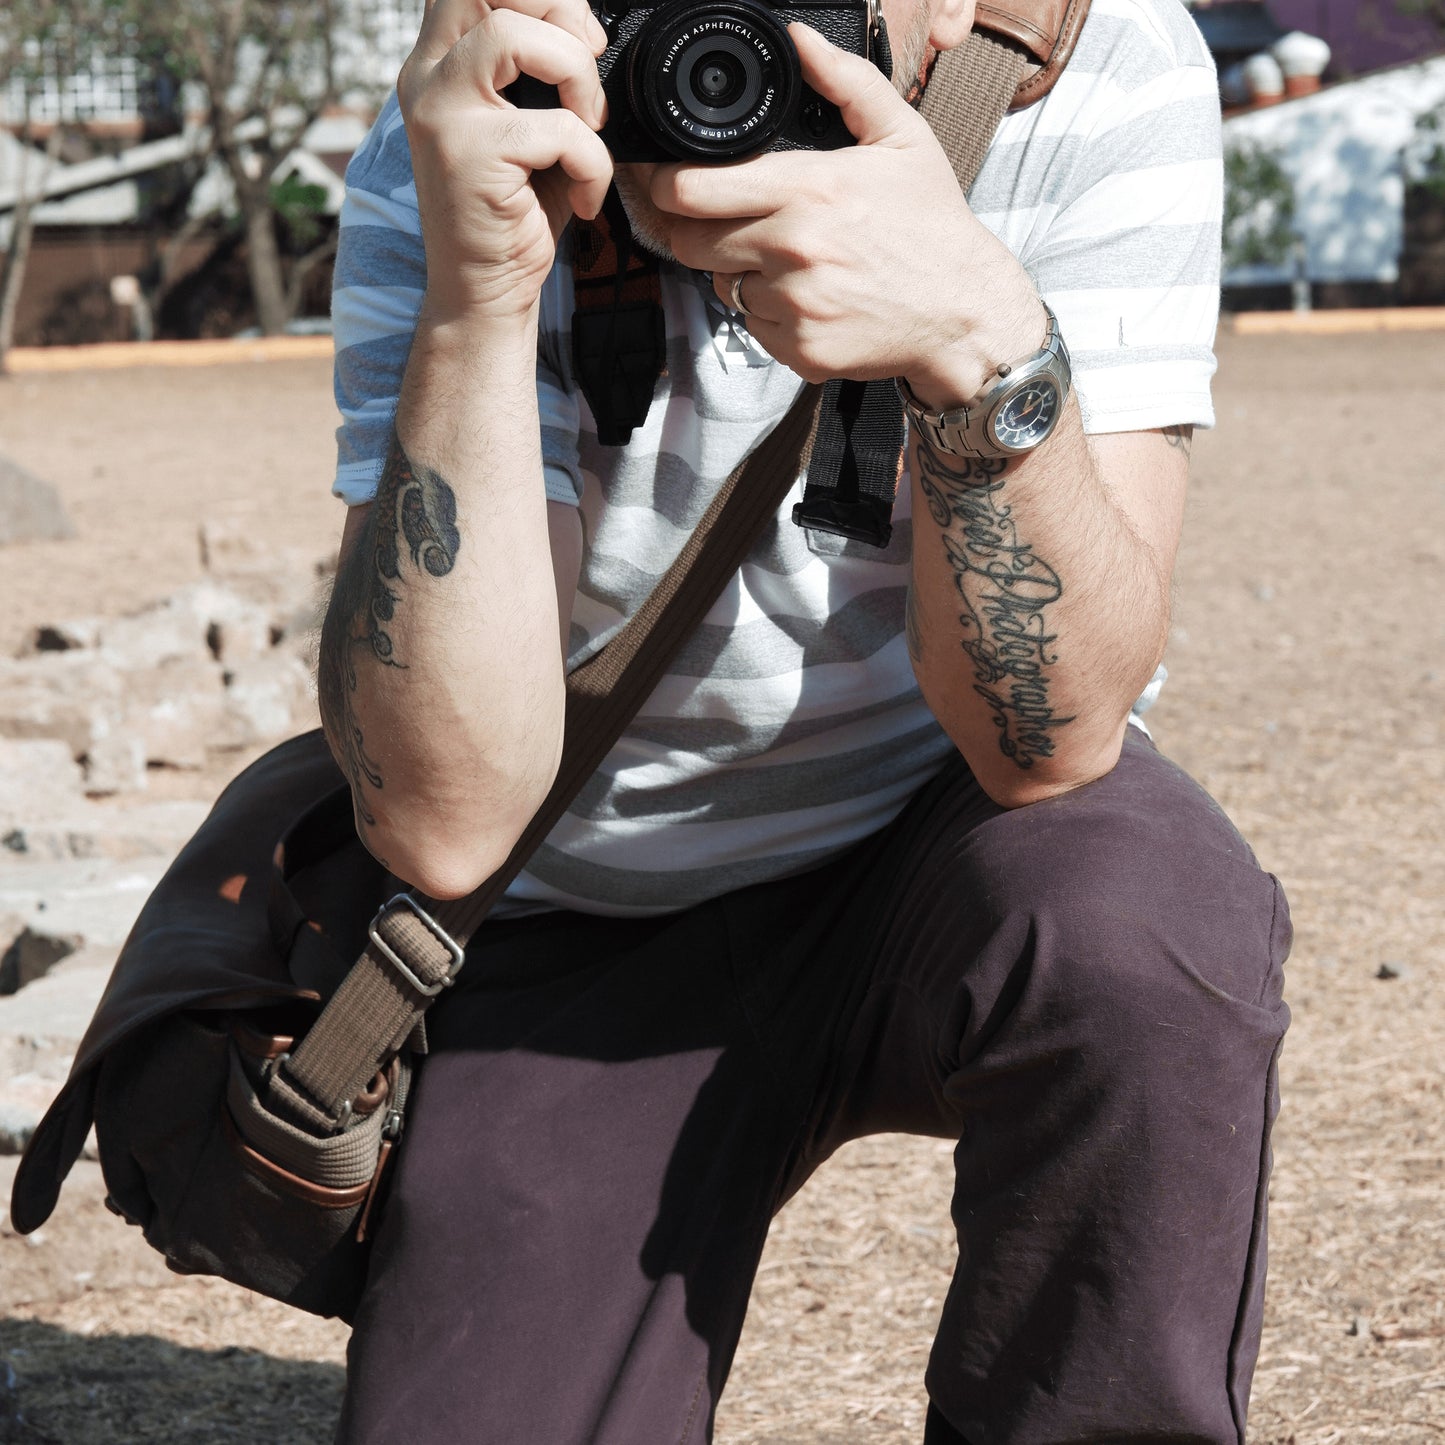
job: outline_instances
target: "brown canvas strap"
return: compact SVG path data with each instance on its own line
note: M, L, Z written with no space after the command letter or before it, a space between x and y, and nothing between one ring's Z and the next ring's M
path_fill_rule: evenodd
M346 1123L349 1103L403 1043L460 964L460 950L592 774L663 675L670 660L740 566L752 544L792 487L814 423L818 388L806 388L779 425L725 482L678 556L638 612L601 652L569 674L563 754L554 786L504 864L479 890L461 900L437 901L406 893L386 904L372 924L370 943L292 1054L273 1070L270 1096L300 1120L324 1130Z
M807 387L781 423L726 481L681 552L639 611L601 652L568 675L563 756L554 786L502 867L467 898L442 902L416 894L398 895L374 919L367 947L291 1055L279 1061L271 1076L271 1097L298 1120L324 1132L345 1126L353 1100L414 1031L432 1002L459 968L465 944L597 768L664 674L675 653L718 597L788 493L806 460L817 421L819 387ZM1016 45L976 31L964 47L940 56L921 106L967 191L1027 63Z
M951 161L962 192L967 194L1029 62L1026 53L1012 41L990 32L975 30L965 45L938 55L919 108Z

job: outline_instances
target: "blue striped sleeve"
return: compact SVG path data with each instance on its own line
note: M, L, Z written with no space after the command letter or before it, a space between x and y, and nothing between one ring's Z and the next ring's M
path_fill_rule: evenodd
M372 500L388 452L399 392L426 286L426 265L409 146L394 92L348 166L333 285L332 312L335 341L334 394L342 422L337 430L337 466L332 492L350 506ZM545 484L548 498L575 504L582 488L577 459L577 403L539 354L538 385Z

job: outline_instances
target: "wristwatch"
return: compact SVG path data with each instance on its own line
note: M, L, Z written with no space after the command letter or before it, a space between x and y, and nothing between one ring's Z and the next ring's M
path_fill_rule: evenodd
M967 405L941 411L930 411L915 397L902 377L896 380L909 420L939 449L953 455L974 458L995 458L1019 455L1037 448L1053 431L1069 397L1071 386L1071 364L1054 312L1044 303L1049 329L1043 348L1021 362L998 366L994 379Z

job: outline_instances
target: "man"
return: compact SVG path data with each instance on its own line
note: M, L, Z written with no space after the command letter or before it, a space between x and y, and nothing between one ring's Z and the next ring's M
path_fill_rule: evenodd
M958 1139L954 1215L961 1255L930 1362L928 1442L1242 1440L1263 1292L1265 1186L1288 926L1281 896L1215 806L1130 721L1157 684L1193 425L1209 424L1220 189L1218 110L1208 55L1177 0L1097 0L1068 72L1046 100L1007 117L967 203L927 125L870 63L792 26L805 81L840 108L856 147L760 155L735 165L612 165L595 62L606 37L581 0L434 0L391 104L352 165L336 290L342 496L351 506L322 647L321 708L368 846L398 875L436 897L464 895L498 867L551 784L561 743L564 674L604 644L648 593L722 481L790 406L804 378L900 378L916 407L892 540L884 550L795 528L786 505L612 754L471 944L459 982L429 1015L426 1059L353 1340L341 1439L626 1444L707 1440L770 1216L841 1141L900 1128ZM638 234L661 252L668 361L646 420L626 447L603 447L571 371L568 220L595 215L615 178ZM1022 363L1058 351L1047 302L1073 355L1074 384L1049 436L1019 456L972 459L919 417L965 406ZM974 0L889 1L899 83L970 33ZM517 111L501 92L522 73L559 87L558 109Z

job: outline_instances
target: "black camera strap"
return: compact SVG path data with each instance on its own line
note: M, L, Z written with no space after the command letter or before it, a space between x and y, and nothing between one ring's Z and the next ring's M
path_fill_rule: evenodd
M578 383L592 410L604 445L625 445L648 414L655 385L665 366L665 335L657 260L635 244L621 200L613 187L596 222L574 223L575 312L573 318L573 361ZM902 470L906 427L901 399L891 378L872 381L834 380L825 385L802 501L794 505L792 521L803 527L886 548L891 536L891 515ZM1029 56L1015 40L977 29L964 46L938 55L922 92L920 110L947 153L964 194L969 190L1001 120L1024 78Z
M630 441L633 430L647 419L657 380L665 367L665 327L657 260L635 243L616 185L609 187L602 211L594 221L575 221L572 230L575 307L572 322L573 372L597 422L599 439L604 445L623 446Z
M871 381L831 380L826 386L802 501L794 505L792 521L808 530L833 534L882 548L888 545L892 531L891 516L902 471L906 429L902 402L892 378ZM1014 97L1026 66L1026 56L1016 44L976 30L965 46L938 55L922 91L921 110L950 159L962 191L967 194L1001 120Z

